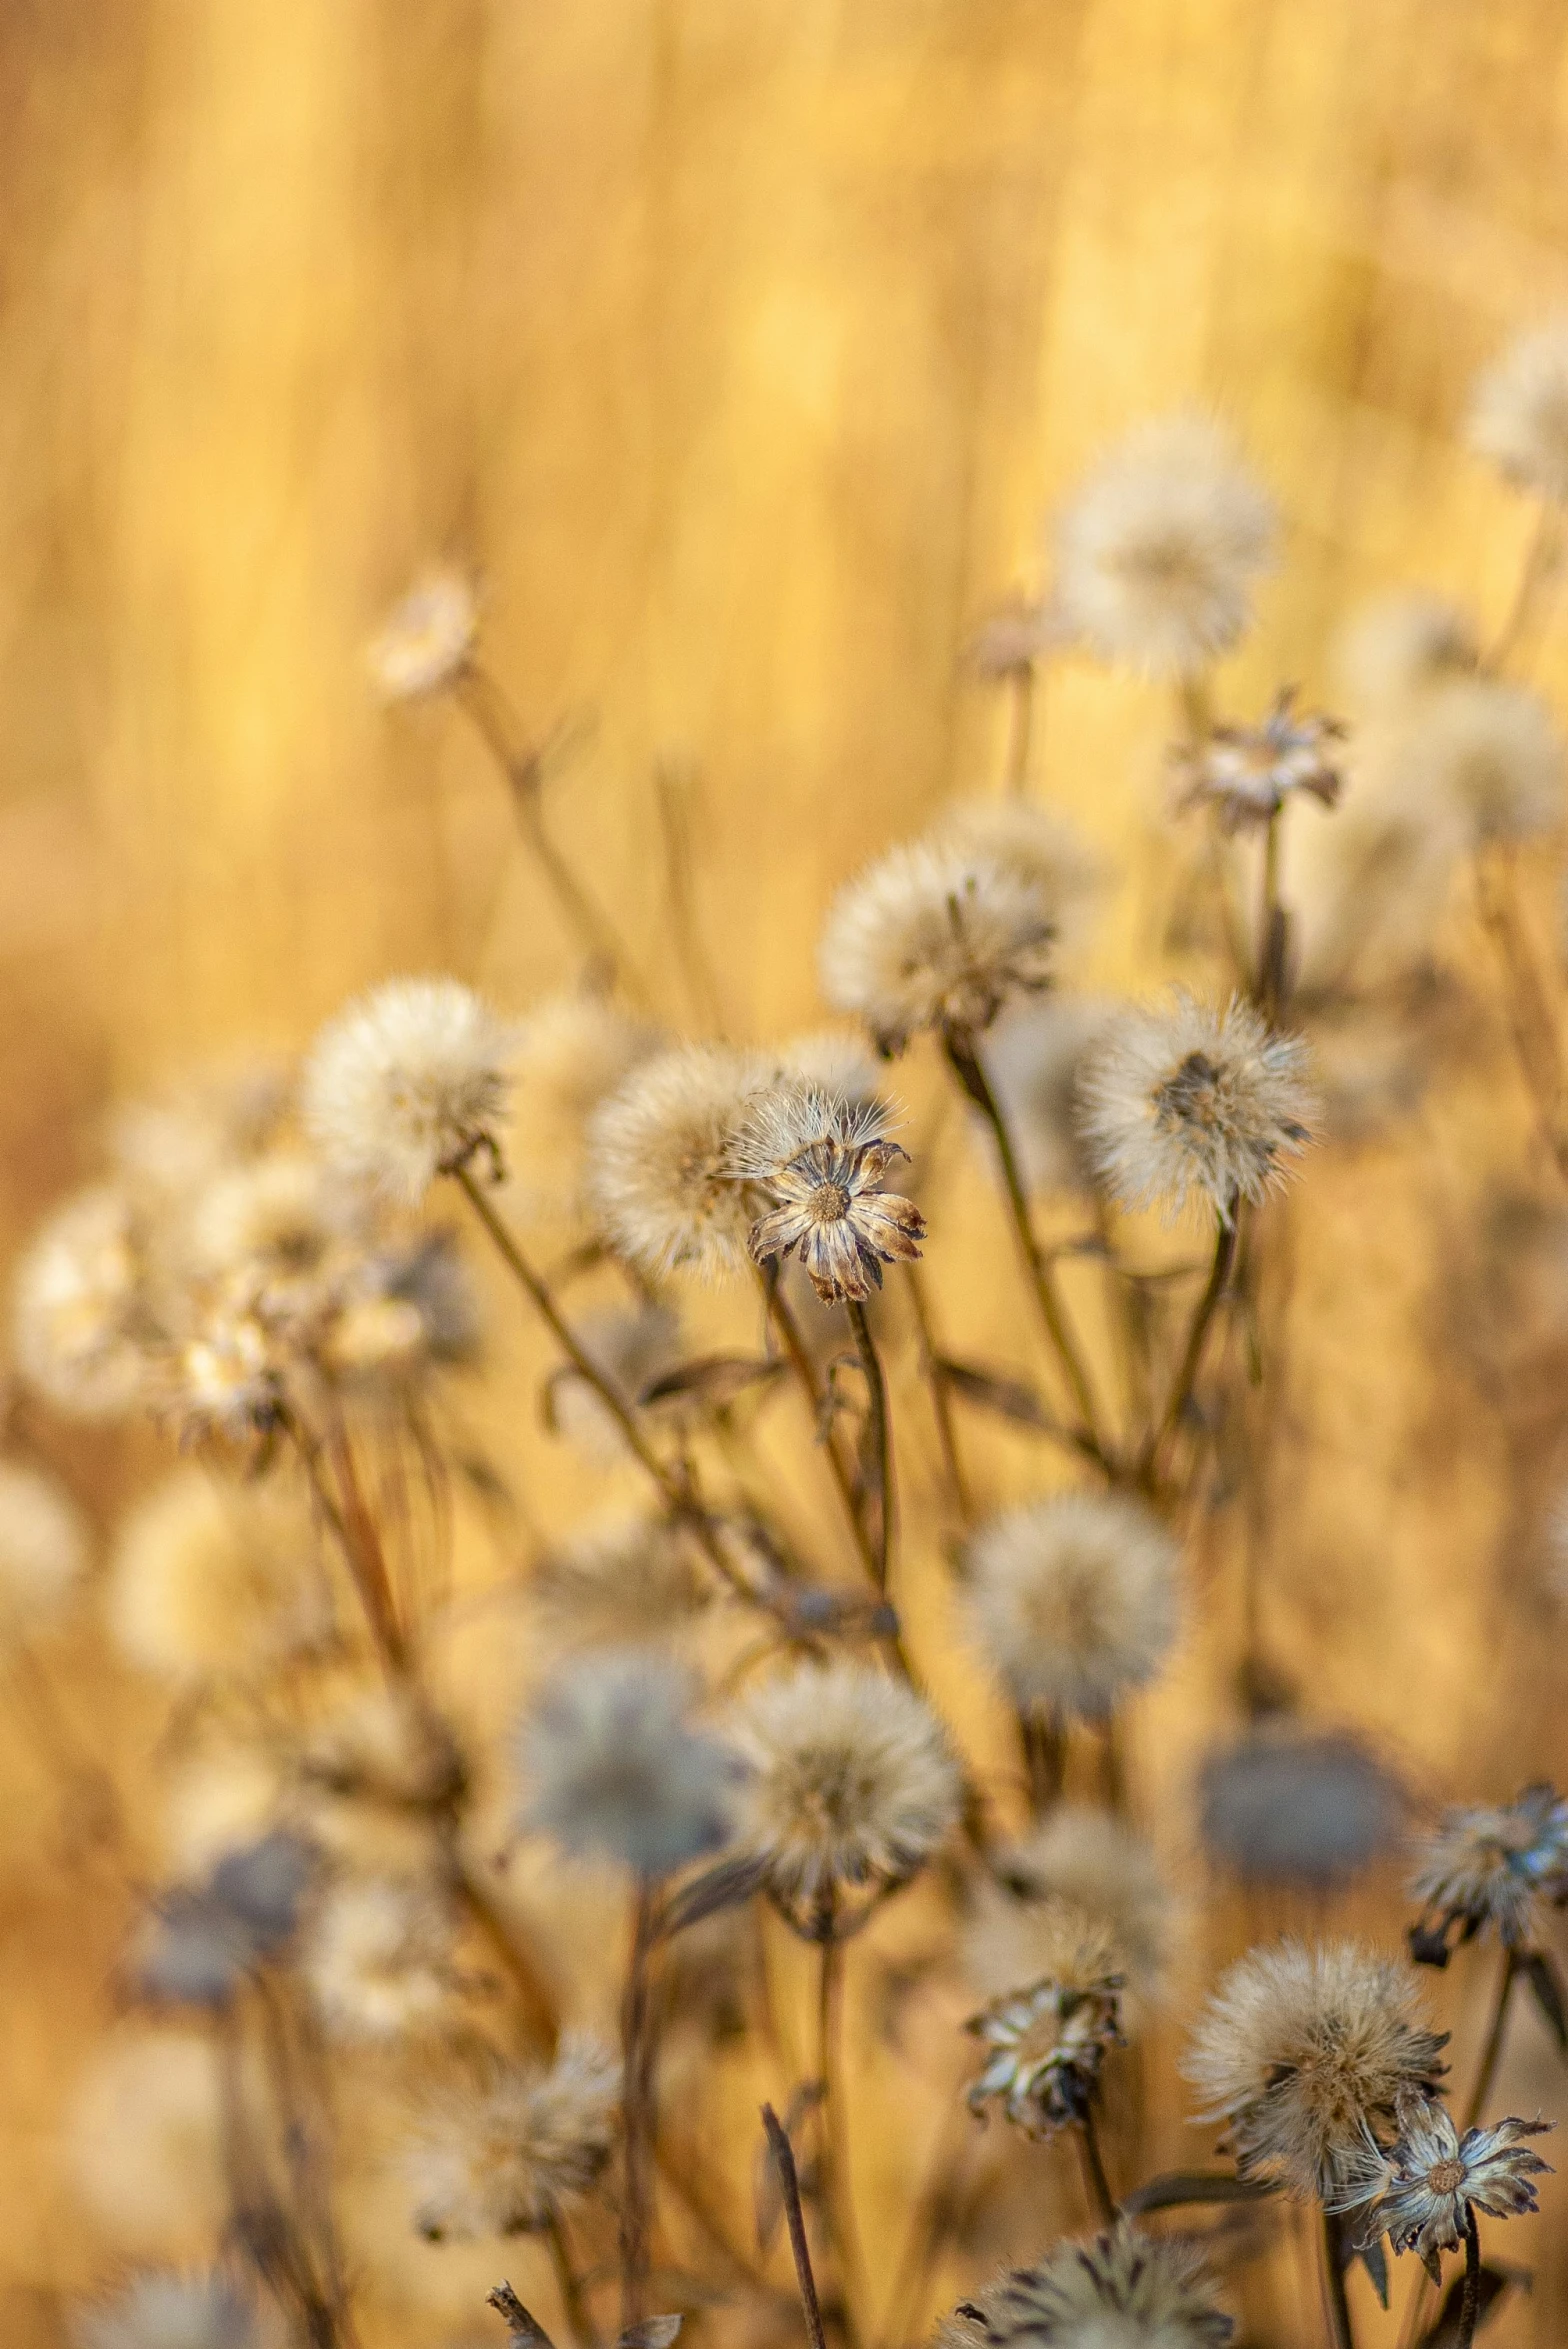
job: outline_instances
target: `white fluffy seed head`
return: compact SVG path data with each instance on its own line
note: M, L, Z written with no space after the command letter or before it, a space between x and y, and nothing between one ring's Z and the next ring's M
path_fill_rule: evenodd
M1472 446L1516 486L1558 503L1568 501L1568 319L1557 319L1516 339L1480 376L1473 391L1468 421L1468 437Z
M551 1679L522 1724L518 1747L526 1795L523 1824L552 1836L572 1855L616 1861L648 1878L659 1878L725 1841L732 1827L733 1775L723 1749L687 1725L693 1692L690 1676L667 1656L649 1649L622 1647L594 1650Z
M1391 788L1408 792L1412 802L1436 803L1439 823L1448 810L1472 842L1519 841L1553 832L1563 814L1563 743L1542 700L1525 688L1494 679L1459 679L1428 692L1399 727L1389 746Z
M349 1228L348 1205L318 1159L304 1151L288 1150L262 1156L222 1172L195 1197L190 1216L189 1245L196 1270L207 1278L273 1281L305 1279L319 1270L334 1247L344 1240Z
M542 2229L583 2196L603 2173L613 2147L622 2068L614 2055L589 2037L569 2033L548 2069L506 2062L488 2051L421 2099L404 2167L415 2196L415 2226L429 2239L503 2237Z
M258 2337L252 2305L229 2280L222 2277L155 2271L136 2276L112 2298L78 2312L73 2334L79 2349L250 2349Z
M1177 1546L1151 1512L1124 1496L1069 1493L1003 1512L980 1526L965 1550L971 1615L982 1647L1020 1711L1104 1721L1125 1693L1154 1677L1175 1639L1178 1623Z
M1310 1144L1318 1104L1308 1080L1308 1049L1299 1039L1278 1034L1240 997L1216 1010L1179 989L1164 1005L1128 1008L1114 1023L1084 1070L1080 1085L1081 1129L1092 1164L1111 1195L1130 1208L1161 1202L1171 1214L1197 1198L1228 1222L1240 1201L1256 1202L1285 1180L1290 1161Z
M70 1496L53 1479L22 1464L0 1461L0 1645L25 1636L59 1616L86 1572L89 1553L87 1524Z
M111 1632L124 1653L141 1666L180 1684L258 1676L326 1641L332 1629L332 1607L311 1515L300 1494L279 1485L230 1483L192 1464L175 1471L136 1503L118 1531L105 1600Z
M665 1052L643 1063L596 1111L589 1126L588 1181L593 1205L611 1245L632 1263L657 1276L682 1267L715 1279L745 1267L747 1235L757 1210L750 1194L730 1173L730 1153L753 1103L770 1083L770 1063L761 1055L720 1045L692 1045Z
M1050 981L1055 919L1040 881L957 840L925 839L894 848L841 890L828 916L818 957L824 992L835 1008L862 1017L883 1052L901 1051L912 1035L926 1028L974 1033L987 1028L1008 999L1044 988Z
M883 1073L879 1062L868 1053L862 1033L852 1029L828 1027L792 1038L774 1050L778 1076L786 1083L799 1083L814 1092L844 1103L852 1110L873 1107L882 1099Z
M728 1738L747 1772L740 1795L740 1844L765 1866L767 1887L798 1922L849 1888L903 1883L930 1859L959 1816L962 1784L942 1727L929 1706L909 1688L866 1666L840 1662L827 1667L806 1665L756 1686L734 1710Z
M1291 1940L1251 1951L1225 1973L1193 2037L1185 2071L1209 2104L1204 2118L1224 2122L1240 2175L1279 2183L1303 2198L1332 2200L1363 2153L1367 2133L1387 2129L1402 2091L1430 2092L1440 2072L1443 2039L1426 2028L1413 1968L1347 1940L1310 1947Z
M1370 601L1350 616L1335 645L1335 665L1347 706L1360 718L1382 718L1401 711L1430 688L1474 675L1481 653L1473 622L1458 604L1430 592L1415 590L1394 593Z
M85 1419L107 1419L130 1413L145 1396L149 1379L149 1360L138 1337L142 1288L140 1236L128 1197L115 1187L101 1186L79 1192L50 1216L17 1265L13 1291L13 1338L18 1368L24 1379L64 1412Z
M326 2032L336 2040L365 2045L421 2036L438 2030L449 2015L453 1968L453 1922L446 1906L433 1889L415 1879L346 1878L332 1887L312 1918L303 1953L302 1971Z
M1275 523L1272 502L1239 463L1227 436L1212 421L1177 416L1138 427L1104 459L1062 512L1057 533L1057 600L1067 622L1099 655L1162 676L1194 674L1237 642L1249 620L1251 585L1270 559Z
M530 1214L578 1217L588 1212L588 1134L594 1112L660 1044L656 1032L600 994L569 990L538 1002L519 1024L512 1062L513 1101L507 1140L508 1181L524 1210Z
M461 676L472 656L478 633L478 607L472 581L456 569L444 567L427 572L393 609L369 650L370 671L382 695L390 702L415 698L441 690Z
M1146 1998L1154 1992L1171 1949L1172 1902L1150 1845L1113 1814L1085 1804L1058 1803L1028 1836L999 1853L997 1870L982 1882L964 1934L965 1969L980 1995L991 1997L1055 1974L1065 1921L1079 1918L1107 1938L1113 1958L1108 1970L1124 1975L1132 1992Z
M980 2294L980 2325L967 2313L946 2320L938 2336L938 2349L1226 2349L1235 2327L1220 2308L1199 2247L1179 2239L1145 2235L1123 2221L1092 2243L1063 2242L1034 2267L1013 2269Z
M417 1206L438 1174L496 1142L506 1107L512 1032L471 989L448 977L392 980L347 1007L320 1033L305 1066L301 1104L307 1129L332 1167L403 1205Z
M971 797L950 802L925 835L935 845L994 862L1016 878L1036 888L1059 937L1102 882L1100 865L1072 826L1041 805L1016 796L1002 797Z

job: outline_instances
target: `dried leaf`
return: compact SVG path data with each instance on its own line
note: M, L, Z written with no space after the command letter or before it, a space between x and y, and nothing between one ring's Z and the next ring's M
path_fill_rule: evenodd
M697 1358L663 1374L646 1384L637 1395L638 1404L651 1405L688 1395L716 1410L727 1406L753 1387L774 1381L786 1367L780 1358L716 1354Z
M502 2282L488 2296L488 2305L494 2308L510 2328L510 2349L555 2349L549 2335L520 2300L508 2282Z
M1523 1971L1527 1974L1538 2005L1556 2041L1560 2053L1568 2058L1568 2005L1565 2001L1562 1983L1549 1956L1541 1952L1534 1952L1521 1961Z
M1532 2279L1530 2270L1484 2261L1480 2271L1478 2332L1488 2323L1511 2288L1529 2290ZM1445 2296L1436 2323L1420 2339L1417 2349L1456 2349L1461 2338L1464 2280L1461 2274L1454 2279Z
M932 1360L933 1373L964 1400L979 1408L988 1410L1012 1423L1052 1432L1057 1424L1046 1410L1032 1386L1025 1381L975 1365L944 1357Z
M667 1902L659 1919L660 1932L667 1938L726 1910L740 1906L758 1890L766 1871L765 1862L752 1854L742 1858L722 1860L700 1874Z
M1233 2172L1179 2171L1156 2176L1127 2196L1122 2207L1130 2217L1157 2210L1196 2205L1267 2200L1274 2188L1258 2182L1239 2179Z
M1355 2254L1371 2282L1381 2307L1386 2311L1389 2306L1389 2268L1383 2241L1379 2238L1356 2245Z

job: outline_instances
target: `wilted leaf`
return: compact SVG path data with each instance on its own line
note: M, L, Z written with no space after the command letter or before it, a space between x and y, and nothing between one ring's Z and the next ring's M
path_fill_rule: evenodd
M1387 2257L1382 2240L1378 2239L1357 2245L1355 2254L1370 2280L1382 2308L1387 2309L1389 2305L1389 2271Z
M638 1404L651 1405L685 1396L717 1409L724 1407L753 1387L773 1381L786 1367L781 1359L717 1354L694 1359L648 1382L637 1395Z
M1176 2207L1256 2201L1267 2199L1274 2190L1267 2185L1241 2179L1231 2172L1184 2171L1161 2174L1126 2196L1122 2206L1129 2216Z
M1532 2278L1529 2270L1485 2261L1480 2270L1478 2331L1485 2326L1498 2309L1511 2288L1529 2290ZM1417 2349L1456 2349L1461 2338L1464 2280L1462 2274L1454 2279L1446 2293L1435 2325L1421 2337Z
M1016 1424L1046 1431L1055 1430L1056 1422L1045 1409L1033 1387L1026 1381L942 1356L933 1360L932 1369L941 1381L964 1400Z
M759 1887L766 1872L765 1862L753 1855L720 1861L691 1881L666 1903L660 1919L660 1931L668 1937L726 1910L742 1905Z

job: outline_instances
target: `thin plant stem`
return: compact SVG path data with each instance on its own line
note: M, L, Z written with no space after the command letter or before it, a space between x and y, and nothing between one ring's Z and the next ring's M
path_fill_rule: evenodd
M646 2312L656 2128L654 2108L653 2043L650 1962L656 1934L657 1882L639 1873L634 1901L630 1958L622 2010L623 2085L623 2190L620 2236L622 2330L640 2322Z
M1473 2206L1467 2203L1465 2207L1465 2263L1459 2327L1455 2349L1472 2349L1480 2314L1481 2255L1478 2223Z
M1032 1812L1041 1817L1060 1800L1065 1780L1066 1754L1065 1726L1055 1711L1021 1710L1018 1721Z
M1345 2269L1341 2256L1340 2221L1326 2211L1323 2216L1322 2247L1332 2349L1356 2349L1348 2301Z
M519 829L566 922L588 956L613 981L618 978L628 994L645 1002L648 996L612 924L580 884L545 828L540 801L545 748L525 745L498 685L484 670L472 664L457 678L455 696L499 766L510 792Z
M1541 503L1526 549L1510 606L1496 638L1482 659L1481 668L1487 675L1499 674L1523 641L1533 621L1542 590L1548 585L1554 572L1560 548L1560 523L1551 505Z
M1051 1264L1036 1236L1013 1140L1005 1117L971 1036L946 1038L947 1057L961 1086L986 1119L995 1143L1015 1233L1046 1332L1062 1368L1081 1419L1080 1441L1113 1481L1117 1470L1100 1435L1093 1391L1066 1316Z
M888 1592L894 1527L894 1462L886 1377L863 1304L850 1298L845 1304L868 1391L868 1439L879 1498L872 1572L878 1591L885 1596Z
M1463 2131L1479 2126L1490 2095L1504 2040L1512 1993L1520 1968L1518 1954L1509 1948L1505 1953L1490 2027L1466 2109Z
M762 2105L763 2124L770 2151L777 2171L810 2349L828 2349L803 2214L797 2171L790 2141L771 2104Z
M1257 966L1254 993L1261 1012L1271 1021L1278 1017L1285 991L1288 930L1287 919L1281 899L1281 857L1284 811L1278 808L1269 818L1264 836L1257 947Z
M834 1426L827 1413L826 1400L796 1318L783 1292L781 1280L759 1271L768 1313L792 1372L811 1411L814 1425L822 1431L822 1446L856 1549L870 1577L877 1579L878 1554L866 1524L864 1511Z
M1080 2125L1076 2131L1092 2213L1096 2223L1108 2227L1115 2223L1119 2207L1110 2187L1103 2161L1092 2105L1086 2105Z
M694 1014L713 1035L723 1037L726 1027L722 997L714 965L706 950L697 913L692 882L693 862L685 777L663 767L655 775L655 793L664 850L665 890L670 935Z
M1499 846L1476 856L1475 875L1479 918L1497 953L1507 989L1508 1020L1519 1066L1534 1106L1541 1135L1562 1176L1568 1181L1568 1135L1563 1122L1563 1061L1561 1033L1521 920L1512 852Z
M829 1913L820 1947L817 2008L817 2070L821 2088L820 2191L822 2214L838 2261L844 2332L850 2349L858 2349L863 2337L860 2321L862 2267L849 2169L842 2053L843 1976L844 1947Z
M973 1510L958 1448L950 1395L940 1372L928 1297L918 1265L911 1263L905 1266L907 1286L915 1322L922 1370L930 1394L939 1447L953 1510L961 1527L970 1524Z
M45 1757L59 1778L63 1793L66 1838L74 1844L78 1832L88 1845L118 1846L124 1839L124 1822L119 1798L109 1775L83 1750L59 1702L50 1676L25 1640L14 1642L7 1660L19 1712L30 1717L30 1730L38 1752Z
M1033 661L1022 661L1009 670L1009 725L1006 771L1006 789L1011 796L1022 796L1027 792L1036 696L1036 669Z
M553 2210L546 2219L543 2230L565 2316L577 2349L598 2349L599 2338L588 2305L583 2283L574 2266L560 2217Z
M1219 1220L1209 1276L1193 1316L1184 1350L1164 1407L1149 1434L1139 1458L1139 1480L1149 1485L1156 1481L1161 1451L1183 1417L1191 1398L1201 1366L1212 1322L1224 1295L1234 1262L1237 1244L1237 1210Z

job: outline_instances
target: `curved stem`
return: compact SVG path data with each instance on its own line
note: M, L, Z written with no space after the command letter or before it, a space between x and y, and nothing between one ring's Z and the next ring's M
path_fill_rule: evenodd
M1472 2349L1479 2320L1481 2265L1479 2231L1474 2209L1468 2202L1465 2207L1465 2265L1459 2329L1455 2349Z
M849 2172L842 2062L843 1949L830 1916L820 1949L817 2012L818 2075L821 2087L820 2191L822 2215L838 2261L844 2332L849 2349L859 2349L864 2336L860 2321L862 2264Z
M1087 2105L1077 2133L1092 2212L1100 2225L1113 2226L1118 2214L1118 2206L1111 2190L1102 2157L1092 2105Z
M974 1513L958 1448L950 1395L940 1372L926 1288L918 1266L911 1262L904 1269L916 1327L922 1371L930 1393L943 1467L954 1512L961 1526L968 1526Z
M1015 1233L1046 1332L1059 1361L1081 1418L1081 1442L1107 1474L1115 1479L1116 1467L1100 1436L1093 1392L1057 1289L1052 1266L1036 1237L1014 1144L1005 1117L971 1036L953 1033L944 1038L948 1061L965 1093L985 1118L995 1143Z
M631 1950L622 2011L623 2082L623 2194L620 2233L622 2331L640 2322L644 2316L648 2275L655 2136L652 2009L650 1991L650 1959L656 1935L657 1883L640 1874L634 1902Z
M799 1324L783 1292L781 1280L758 1268L767 1311L782 1344L792 1372L811 1411L814 1426L821 1431L821 1441L856 1549L873 1581L877 1573L877 1552L866 1527L863 1509L834 1427Z
M1355 2349L1346 2284L1346 2275L1341 2256L1340 2221L1330 2213L1323 2215L1322 2246L1333 2349Z
M888 1590L894 1523L894 1465L886 1379L863 1303L849 1298L846 1307L868 1391L868 1436L879 1496L872 1570L878 1591L885 1596Z
M1218 1223L1214 1254L1208 1280L1191 1322L1183 1355L1164 1407L1141 1452L1138 1465L1140 1482L1154 1482L1162 1448L1186 1411L1200 1370L1212 1320L1223 1297L1235 1258L1237 1243L1237 1226L1235 1213Z
M565 2316L577 2349L598 2349L598 2335L590 2313L582 2281L574 2266L559 2215L553 2211L546 2220L543 2230Z

